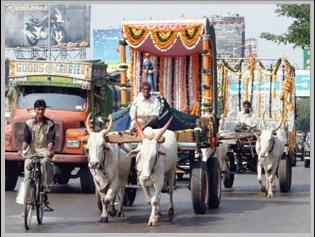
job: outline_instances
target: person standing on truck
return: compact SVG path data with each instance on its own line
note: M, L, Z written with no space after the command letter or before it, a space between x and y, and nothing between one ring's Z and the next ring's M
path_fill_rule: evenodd
M55 126L53 121L49 119L45 116L46 104L44 100L40 99L34 102L35 117L32 118L26 121L24 132L24 136L22 146L20 151L18 151L18 155L24 157L29 157L36 154L40 155L44 157L41 161L43 176L43 183L45 192L50 192L53 181L53 166L50 160L54 152L55 138ZM30 176L30 171L31 159L25 158L24 165L24 180L27 180Z
M237 122L236 129L235 131L239 132L252 131L257 130L257 119L253 111L252 112L252 107L250 102L246 100L246 101L243 102L243 110L238 113L237 118Z
M158 124L158 117L161 109L161 105L159 99L155 96L150 94L151 90L151 85L147 82L142 82L141 85L141 91L137 96L131 106L130 111L131 122L130 129L131 131L134 127L135 123L134 120L136 110L139 123L143 125L147 122L151 121L148 125L152 127L153 128L157 128Z

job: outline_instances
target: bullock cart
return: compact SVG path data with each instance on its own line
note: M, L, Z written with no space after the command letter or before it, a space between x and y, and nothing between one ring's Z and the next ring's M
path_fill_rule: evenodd
M122 37L119 48L121 61L120 69L121 73L122 103L126 102L127 108L126 93L128 86L131 92L131 102L136 97L140 90L140 84L146 77L142 74L144 54L149 53L153 65L155 89L151 93L163 101L163 109L159 118L159 128L163 127L172 116L174 118L168 128L176 133L179 154L187 152L190 176L190 187L194 212L198 214L204 214L208 208L218 208L221 200L221 170L216 154L218 143L218 122L217 117L218 113L216 71L216 52L214 28L207 19L197 19L191 20L181 19L174 20L123 21L122 26ZM123 144L139 142L139 136L121 129L114 129L107 137L108 142ZM130 69L126 63L126 47L130 48ZM119 124L119 118L115 121Z
M257 154L255 145L260 132L235 132L237 122L236 117L237 112L241 110L241 100L251 100L253 110L256 114L258 125L258 131L265 127L261 126L265 123L271 127L278 123L282 117L282 123L280 129L283 133L285 138L285 151L279 164L277 173L279 180L281 192L289 192L291 185L291 171L292 161L295 155L295 137L294 116L295 100L294 69L290 64L287 59L281 60L280 58L275 64L271 64L270 69L266 70L261 61L251 56L247 61L247 66L242 65L242 60L237 65L238 71L233 69L233 67L224 61L218 68L221 76L220 80L220 91L223 99L223 111L220 122L219 137L221 149L221 165L223 173L223 182L225 187L229 188L233 186L234 178L234 173L241 173L248 170L256 172L257 168ZM238 88L237 93L233 92L233 87ZM282 71L277 70L282 67ZM232 80L237 76L237 80ZM269 89L264 91L262 88ZM234 87L237 82L238 86Z

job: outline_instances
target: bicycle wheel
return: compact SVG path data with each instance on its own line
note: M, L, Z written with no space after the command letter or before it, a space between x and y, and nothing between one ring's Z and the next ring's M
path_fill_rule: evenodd
M40 178L37 178L35 182L36 190L36 210L37 220L38 224L42 224L42 223L44 212L43 196L42 194L43 188L42 183Z
M25 189L24 208L24 221L25 229L28 230L29 230L32 218L33 208L34 210L35 192L35 188L34 184L31 180L27 180L25 183Z

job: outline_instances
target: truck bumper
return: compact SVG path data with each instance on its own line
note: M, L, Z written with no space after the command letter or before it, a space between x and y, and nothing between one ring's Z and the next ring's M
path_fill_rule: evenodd
M52 159L51 161L54 163L79 163L84 164L88 163L88 161L87 156L83 155L79 155L71 154L72 155L66 154L55 154ZM6 160L17 161L24 161L24 158L18 156L16 152L7 152L6 150L5 154L5 158Z

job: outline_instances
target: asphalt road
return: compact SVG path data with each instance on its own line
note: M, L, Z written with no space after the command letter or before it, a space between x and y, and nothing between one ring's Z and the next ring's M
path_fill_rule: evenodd
M134 206L125 208L125 218L110 218L108 223L98 223L100 213L97 208L94 194L81 194L78 180L71 180L69 184L54 187L53 192L48 196L54 211L45 214L42 226L37 224L35 216L30 231L25 231L22 215L23 210L22 206L15 203L17 192L5 192L5 232L10 233L14 232L21 233L26 232L41 233L45 232L50 233L139 233L163 233L167 232L188 233L279 233L287 232L292 233L309 233L311 229L310 179L310 169L303 166L303 162L298 161L297 166L293 168L292 190L288 193L280 193L278 181L276 188L276 196L272 199L267 199L264 194L259 192L255 174L236 174L233 188L229 189L223 188L222 201L218 209L210 210L204 215L195 215L193 211L191 197L187 181L178 182L174 196L175 216L171 221L167 215L167 209L168 195L162 195L161 206L162 215L159 226L153 227L146 226L150 213L150 207L145 203L142 189L138 190Z

